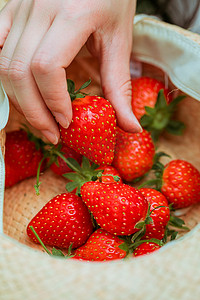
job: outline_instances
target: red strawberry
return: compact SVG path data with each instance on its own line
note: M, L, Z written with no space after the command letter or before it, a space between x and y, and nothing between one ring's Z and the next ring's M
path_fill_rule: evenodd
M38 243L37 239L31 230L29 226L33 226L33 227L41 239L43 243L52 246L60 248L68 248L73 243L73 248L76 248L84 244L93 231L93 227L91 219L90 214L86 206L83 202L81 198L74 194L68 193L64 193L56 196L45 205L36 215L30 222L27 227L27 234L34 242Z
M42 160L43 156L41 148L42 141L38 138L37 138L29 132L22 130L15 130L17 131L8 132L6 136L5 150L5 169L6 173L5 178L5 187L10 187L19 182L25 179L36 175L39 163ZM41 168L44 169L44 163Z
M58 175L62 175L69 172L72 172L72 170L67 164L61 157L57 157L56 159L57 160L53 162L50 167L52 171ZM63 154L65 158L69 158L69 157L74 159L79 163L81 163L82 155L78 153L74 150L66 145L62 145L60 150Z
M163 194L158 191L154 189L148 188L141 188L140 191L144 196L150 204L150 210L152 211L150 216L152 219L152 223L146 225L146 232L144 236L143 235L143 239L148 239L155 238L161 240L164 236L166 227L170 218L170 212L167 200ZM159 208L156 208L160 206L163 206Z
M124 257L126 256L126 251L122 250L118 246L124 242L116 236L113 235L102 229L97 229L89 238L85 244L75 250L75 255L73 258L82 260L93 261L106 261L125 258Z
M109 184L97 182L85 182L81 188L81 192L82 198L92 213L96 221L102 228L115 235L129 235L137 231L135 225L139 222L144 220L146 216L148 208L148 202L140 192L140 191L128 185L119 183L109 183Z
M168 163L164 168L162 176L162 184L161 191L167 199L169 203L173 204L173 208L176 209L187 207L194 204L200 202L200 172L190 163L184 160L176 159L178 160L173 160Z
M95 170L103 170L102 176L101 178L101 182L104 183L111 183L116 182L115 177L117 176L119 178L118 182L121 183L122 183L122 178L121 180L120 175L118 171L112 166L108 166L109 165L105 166L101 166ZM98 180L99 182L99 179Z
M148 77L142 77L137 79L132 80L132 108L134 113L139 120L142 127L149 131L154 141L157 141L160 135L165 131L171 134L180 135L182 134L185 127L183 123L173 118L176 108L178 103L184 99L184 96L179 96L172 100L171 95L168 89L166 89L163 83L155 79Z
M155 148L152 140L150 134L145 130L140 133L130 133L126 132L119 128L117 128L116 143L114 159L112 164L118 171L123 180L130 182L137 178L142 176L146 173L152 168L154 155L155 153Z
M85 156L92 161L98 164L111 164L114 156L114 151L116 135L116 119L115 112L109 101L101 97L95 96L87 96L83 98L77 98L72 102L73 116L72 121L70 125L67 129L60 127L61 137L64 143L76 151Z
M136 256L147 255L161 248L161 246L153 242L145 242L136 247L133 253L133 256Z
M141 78L132 79L132 108L134 113L137 118L138 119L139 119L146 113L145 110L145 106L152 107L154 107L156 103L159 91L162 89L164 90L164 94L168 104L172 100L170 92L165 86L162 82L156 79L148 77L139 77Z

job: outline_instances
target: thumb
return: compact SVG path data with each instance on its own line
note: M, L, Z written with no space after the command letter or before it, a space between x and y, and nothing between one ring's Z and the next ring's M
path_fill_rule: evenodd
M122 43L121 41L121 48L119 45L120 43L116 43L116 47L113 41L109 48L104 52L104 56L101 59L100 71L101 75L101 82L104 95L111 103L115 110L117 118L118 126L124 130L128 132L141 132L142 129L138 121L133 113L131 103L132 90L130 74L130 53L128 49L125 49L126 42Z

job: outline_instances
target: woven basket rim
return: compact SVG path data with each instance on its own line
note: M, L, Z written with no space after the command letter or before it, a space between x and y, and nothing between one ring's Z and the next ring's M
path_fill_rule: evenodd
M159 249L159 252L164 252L168 250L168 248L175 247L177 247L175 246L183 241L183 240L190 239L190 237L194 235L200 231L200 223L193 228L178 239L171 241L165 244L164 246ZM44 254L47 255L47 253L43 251L37 250L20 242L12 237L8 236L3 231L1 234L0 232L0 236L2 236L4 240L11 244L13 244L18 248L23 248L23 250L29 252L34 253L38 253L38 255L43 257ZM105 264L112 263L121 263L122 260L115 260L113 261L107 261L103 263ZM147 259L148 261L148 256L142 256L140 257L135 257L134 260L137 259ZM102 264L102 262L91 262L92 264L96 263L97 264ZM127 260L124 260L124 263L128 263L131 261ZM158 252L155 252L150 255L157 255ZM71 261L77 263L77 261L75 260ZM49 258L56 259L55 257L51 257ZM84 260L83 263L85 263ZM1 245L1 241L0 243Z

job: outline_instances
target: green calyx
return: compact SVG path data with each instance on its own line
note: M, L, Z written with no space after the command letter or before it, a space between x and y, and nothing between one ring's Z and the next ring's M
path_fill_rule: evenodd
M99 182L102 182L102 177L107 176L112 177L113 178L115 182L119 182L120 181L120 177L118 175L106 174L102 173L102 171L101 171L96 175L98 176L95 176L91 179L94 181L96 181L98 178Z
M165 234L163 238L163 242L165 243L169 240L171 241L176 239L177 238L179 231L185 231L189 231L190 230L185 224L184 220L174 215L173 212L176 210L173 208L173 204L171 204L169 205L170 213L170 218L167 225L165 230ZM176 230L180 230L178 231Z
M185 222L182 219L175 216L170 213L170 219L165 229L165 233L163 238L161 240L153 238L149 239L143 239L144 236L146 232L146 225L152 223L151 213L155 210L161 207L167 207L165 206L159 206L155 208L152 210L150 210L150 203L149 205L147 215L145 220L136 224L135 228L139 229L137 232L129 236L120 236L118 237L124 241L121 245L117 246L122 250L126 251L126 258L129 254L133 253L136 248L137 247L142 244L146 242L152 242L160 246L161 247L167 243L169 241L175 240L177 237L179 232L176 229L187 231L189 230L189 228L185 226ZM170 212L174 211L173 210L172 206L170 206Z
M73 172L71 172L61 175L69 180L70 180L66 185L67 192L71 192L77 188L76 193L78 195L80 195L81 186L85 183L89 181L95 181L103 176L103 170L98 169L99 165L89 161L90 160L83 155L81 166L74 158L66 158L61 150L62 145L57 145L57 146L50 144L46 144L43 158L40 162L38 167L37 174L36 184L34 186L37 196L41 193L39 191L41 183L39 179L40 175L41 169L42 164L45 159L48 159L47 168L53 163L58 163L58 156L64 161ZM120 180L118 176L113 176L116 181ZM112 175L106 174L104 176L110 176Z
M120 179L120 177L116 175L115 176L111 174L104 174L104 170L96 169L100 166L92 162L87 158L83 156L81 165L79 165L77 161L71 158L68 158L68 161L70 161L70 166L68 163L68 165L74 172L63 174L64 177L70 180L71 181L66 184L66 188L68 192L72 192L76 187L77 189L76 194L80 196L80 190L82 185L87 182L92 181L97 181L102 182L102 178L105 176L111 176L117 183Z
M145 186L155 186L155 189L160 190L162 185L162 177L164 169L164 165L159 161L162 156L170 157L169 155L163 152L156 152L153 159L153 164L150 170L143 175L134 179L131 183L134 184L136 184L142 180L143 180L143 183L138 186L138 190L139 189ZM151 180L144 181L146 177L147 178L148 178L150 173L152 173L152 171L153 171L156 178L155 178Z
M151 223L153 222L151 215L153 211L161 207L166 207L164 206L159 206L151 210L150 209L150 205L149 203L147 214L145 220L137 223L135 226L136 229L140 229L138 231L133 234L129 236L120 236L120 240L121 239L125 242L120 245L119 244L119 248L127 252L127 254L126 256L134 251L136 247L145 242L152 242L158 244L159 246L163 246L164 244L165 243L161 240L155 239L156 238L148 239L143 239L144 236L146 232L146 226Z
M68 166L71 170L75 172L76 173L69 173L62 175L67 178L67 176L72 178L74 175L74 179L72 179L73 180L76 185L74 188L77 187L78 183L75 179L75 174L85 180L89 177L85 174L78 162L74 159L69 157L69 158L64 157L64 152L61 151L62 145L60 144L56 146L51 144L46 144L46 146L44 149L44 156L42 160L40 162L38 166L36 183L34 186L37 195L41 194L39 190L41 183L39 180L41 170L41 166L44 160L48 158L47 168L51 166L50 165L54 163L58 164L58 157L60 157ZM97 165L93 166L92 167L96 168ZM84 167L85 166L85 162L83 162ZM70 189L67 191L71 191L74 189L70 190Z
M95 170L99 167L98 165L94 163L89 161L89 159L84 156L83 156L81 165L80 166L78 162L72 158L68 158L68 165L74 172L63 174L63 176L69 180L71 181L66 184L66 188L68 192L72 192L76 187L77 189L75 194L80 195L80 190L82 185L87 182L91 181L95 181L100 175L100 172L102 175L103 170Z
M70 158L66 158L61 150L62 145L55 146L53 145L46 145L46 146L43 159L40 161L37 172L37 178L36 183L34 186L37 195L41 194L40 193L39 190L41 183L39 180L41 168L42 162L43 164L44 159L49 159L47 166L48 168L53 162L57 163L58 157L60 157L68 166L73 172L71 172L61 175L71 181L66 184L66 188L68 192L72 192L76 187L77 189L76 194L80 196L80 189L81 187L85 182L92 181L95 176L96 179L99 172L103 172L103 170L95 170L99 167L96 163L91 163L87 158L83 156L81 166L75 159L68 157Z
M42 165L44 161L48 159L48 161L46 164L46 168L49 168L51 164L56 163L58 166L58 157L60 157L67 162L69 160L64 157L64 153L61 151L62 145L60 144L56 145L56 146L52 144L43 142L43 157L40 162L38 166L36 179L36 183L34 186L36 193L36 195L40 195L40 187L41 183L39 179L40 178L41 168Z
M151 132L151 135L154 142L157 142L158 139L161 134L165 131L171 134L177 135L181 135L182 134L185 127L185 125L181 122L177 120L173 119L174 114L176 110L176 107L180 101L181 101L186 97L182 95L177 97L174 100L168 104L165 97L164 93L163 89L159 91L156 103L154 108L153 108L146 106L145 108L146 114L141 117L140 122L141 126L148 131Z
M86 96L88 94L81 92L81 91L86 88L90 85L91 81L90 79L86 82L77 90L75 88L75 84L71 79L67 79L68 92L70 96L71 100L72 101L76 99L77 98L82 98Z
M135 233L132 237L132 241L133 243L136 239L143 237L146 232L146 225L147 225L153 222L152 217L151 219L151 214L157 209L161 208L162 207L167 207L162 205L160 206L158 206L151 210L150 211L150 206L151 206L149 202L147 214L145 220L136 224L135 227L137 229L139 229L139 231Z
M124 240L124 242L118 246L120 249L126 251L126 255L125 259L127 257L134 252L135 249L140 245L144 243L149 243L151 242L156 244L160 246L160 247L164 246L164 243L160 240L155 238L147 239L140 239L132 243L129 236L127 236L123 238L120 237L120 239Z
M161 191L162 183L163 185L162 179L165 166L160 162L161 157L165 156L166 157L170 157L169 155L163 152L157 152L154 157L154 162L151 171L153 173L154 177L153 179L148 180L141 184L138 188L139 189L147 186L155 189L159 191Z

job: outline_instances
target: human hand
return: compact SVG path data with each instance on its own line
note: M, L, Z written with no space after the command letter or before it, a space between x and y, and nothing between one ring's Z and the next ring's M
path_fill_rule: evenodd
M66 69L85 43L90 52L99 59L102 86L105 97L112 103L117 115L119 126L128 131L133 132L140 131L140 126L132 112L131 105L131 88L129 64L132 40L132 23L135 11L136 0L72 0L10 0L0 13L0 46L2 50L0 56L0 78L10 100L18 110L24 115L31 125L40 130L49 141L56 144L59 138L59 131L57 123L66 128L70 125L72 117L71 101L67 90Z

